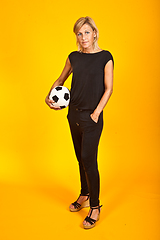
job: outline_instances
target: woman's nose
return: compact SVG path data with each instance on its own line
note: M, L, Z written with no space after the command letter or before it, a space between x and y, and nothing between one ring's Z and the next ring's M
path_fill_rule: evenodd
M85 39L85 35L83 33L82 35L82 40L84 40Z

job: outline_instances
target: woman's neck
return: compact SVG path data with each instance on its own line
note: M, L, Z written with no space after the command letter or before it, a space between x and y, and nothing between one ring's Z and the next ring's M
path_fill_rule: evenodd
M95 53L103 50L101 49L99 47L95 49L94 48L90 48L82 49L82 52L85 53Z

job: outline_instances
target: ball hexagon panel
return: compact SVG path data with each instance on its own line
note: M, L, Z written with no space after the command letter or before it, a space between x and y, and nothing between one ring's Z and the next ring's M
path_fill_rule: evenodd
M64 99L67 101L69 98L69 94L67 93L64 94Z
M57 103L59 99L55 94L52 98L54 102L55 101Z
M57 91L62 90L62 87L60 86L58 86L55 88Z

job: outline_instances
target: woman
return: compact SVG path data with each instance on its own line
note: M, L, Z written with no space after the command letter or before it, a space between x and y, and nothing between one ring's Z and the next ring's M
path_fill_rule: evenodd
M65 81L72 72L71 96L67 118L69 122L71 133L76 155L79 165L81 185L81 192L77 200L69 206L70 211L74 212L79 211L81 208L91 206L88 215L83 222L84 228L90 228L94 227L99 218L101 206L99 204L99 173L97 163L97 150L103 126L103 110L109 99L112 93L113 85L113 58L110 52L100 49L97 43L98 37L98 30L93 20L89 17L82 17L76 21L73 31L76 35L77 43L79 49L69 54L64 68L59 78L54 83L50 91L56 86L63 85ZM49 99L49 93L45 100L50 109L58 110L61 108L56 108L52 105L53 101Z

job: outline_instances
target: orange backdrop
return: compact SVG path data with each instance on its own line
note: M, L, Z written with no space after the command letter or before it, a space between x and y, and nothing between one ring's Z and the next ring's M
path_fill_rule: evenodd
M60 111L53 111L48 108L44 100L51 86L60 74L69 53L77 49L73 28L73 24L79 17L88 15L94 19L100 32L99 45L102 49L109 50L113 55L115 61L113 94L104 111L104 128L99 147L99 167L101 174L101 196L105 199L110 182L115 186L125 189L129 192L134 188L138 195L160 194L160 189L158 188L160 167L159 140L160 133L159 122L159 111L160 63L159 59L160 51L160 36L159 27L160 23L159 10L160 4L159 0L119 1L84 1L78 2L68 1L35 0L31 1L8 0L0 2L0 29L1 33L0 42L0 108L1 114L0 123L1 131L0 154L0 184L39 185L51 185L57 183L62 186L69 186L73 191L79 187L77 162L76 162L67 120L67 109ZM64 85L70 89L71 76Z

